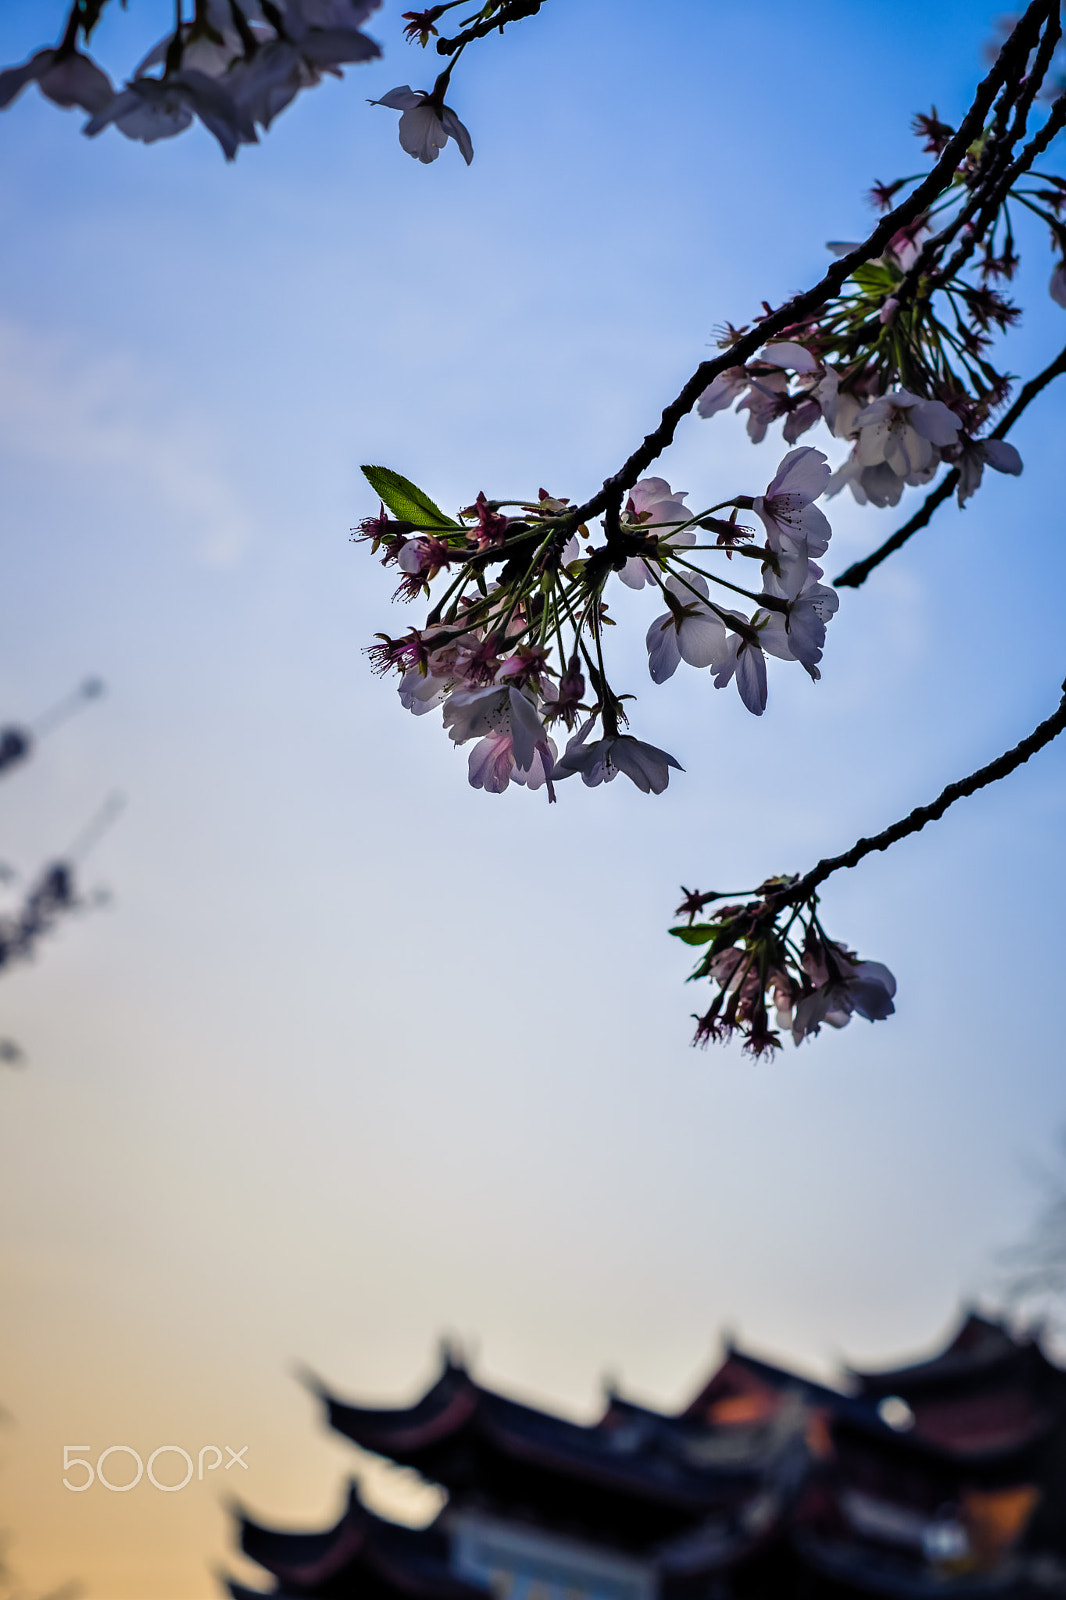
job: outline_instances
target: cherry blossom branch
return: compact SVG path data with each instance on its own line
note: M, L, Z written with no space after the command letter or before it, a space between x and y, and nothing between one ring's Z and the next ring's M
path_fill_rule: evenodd
M994 131L981 162L991 180L990 188L976 185L970 199L954 219L945 237L962 237L952 259L937 273L938 280L948 281L962 268L986 233L1016 178L1031 165L1062 126L1062 115L1066 107L1066 96L1059 97L1045 126L1014 162L1010 163L1011 152L1025 132L1032 103L1050 66L1062 35L1057 4L1050 13L1032 72L1019 78L1020 93L1009 128L1004 126ZM916 287L943 238L932 237L926 242L901 286L900 294ZM1005 112L1010 108L1006 96L1000 109ZM1024 58L1017 63L1023 73L1027 63Z
M572 512L573 525L619 508L626 492L671 443L681 420L690 412L701 394L719 374L754 357L766 343L823 306L858 268L882 254L892 237L915 222L953 180L957 167L982 129L996 96L1018 66L1028 60L1034 30L1058 11L1058 0L1033 0L975 93L972 104L928 175L898 207L883 216L865 242L835 261L816 285L792 298L741 336L722 354L701 363L674 400L664 408L658 427L649 433L616 473L604 480L601 490Z
M892 534L885 542L866 557L850 566L834 580L834 586L858 588L880 564L930 522L935 511L950 498L958 484L960 475L957 468L951 470L928 496L914 516ZM1053 361L1025 385L1014 402L988 437L1002 440L1031 402L1057 377L1066 373L1066 346Z
M818 1033L823 1023L840 1029L856 1014L874 1022L893 1014L896 980L881 962L864 960L827 934L819 914L819 888L837 870L853 867L873 851L882 851L941 817L954 802L1008 775L1066 729L1066 683L1058 710L1012 749L966 778L948 785L930 805L921 806L874 837L861 839L841 855L824 859L802 877L782 876L768 879L738 903L722 904L704 921L695 921L708 905L732 898L720 891L683 890L684 898L676 913L688 921L669 930L677 938L704 951L688 981L708 979L716 986L707 1010L696 1018L695 1045L741 1036L745 1052L757 1058L772 1055L782 1044L779 1029L790 1033L795 1044Z
M499 29L501 33L507 23L535 15L539 12L543 0L505 0L489 17L479 21L452 38L438 38L435 48L439 54L450 55L461 49L468 43Z
M1057 710L1014 747L967 777L947 785L932 803L917 807L906 816L874 836L860 839L848 850L837 856L825 858L803 876L769 898L778 906L798 904L809 899L826 879L838 870L854 867L868 855L885 850L898 841L922 830L928 823L939 819L955 803L1008 776L1066 729L1066 683L1063 683L1062 699Z

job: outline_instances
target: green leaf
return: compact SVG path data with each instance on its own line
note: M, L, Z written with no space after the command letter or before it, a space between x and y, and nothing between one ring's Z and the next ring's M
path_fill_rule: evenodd
M381 466L363 465L361 469L371 486L395 517L412 523L417 527L457 528L461 525L445 515L428 496L409 480L393 470Z
M682 925L669 929L670 934L681 939L686 944L694 946L705 944L713 938L718 930L714 926L706 924L693 926Z
M852 275L853 280L865 291L879 293L889 291L902 280L902 273L886 265L869 262L857 267Z

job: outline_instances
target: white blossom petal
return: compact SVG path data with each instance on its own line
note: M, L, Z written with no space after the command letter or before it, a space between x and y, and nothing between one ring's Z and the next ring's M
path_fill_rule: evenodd
M800 344L790 341L783 341L766 345L760 354L760 359L772 365L790 369L801 375L811 375L820 372L820 363Z
M987 439L981 442L983 454L988 465L998 472L1016 476L1021 475L1023 468L1022 458L1016 448L1005 440L995 439Z

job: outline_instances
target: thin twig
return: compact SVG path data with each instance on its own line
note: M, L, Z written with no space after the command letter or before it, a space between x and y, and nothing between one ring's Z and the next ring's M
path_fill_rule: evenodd
M507 23L534 15L538 13L543 0L506 0L492 16L471 26L452 38L438 38L436 45L437 52L443 55L452 55L468 43L498 29L502 30Z
M959 480L959 471L953 468L928 496L914 516L897 530L880 546L868 556L853 564L834 580L835 587L859 587L876 567L928 524L937 508L950 497ZM1037 395L1056 377L1066 373L1066 346L1051 364L1022 387L1015 401L988 436L994 439L1003 439L1013 424Z
M843 868L852 868L872 852L885 850L901 839L918 832L930 822L939 819L951 805L1010 774L1066 729L1066 683L1058 710L1018 744L993 761L965 778L949 784L931 804L917 807L905 817L871 838L860 839L847 851L840 855L824 859L779 895L771 897L782 905L803 903L833 873Z

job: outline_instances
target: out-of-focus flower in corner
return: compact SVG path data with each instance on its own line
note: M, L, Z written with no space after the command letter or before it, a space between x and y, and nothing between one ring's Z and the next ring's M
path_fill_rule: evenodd
M404 151L426 165L435 160L450 138L455 140L467 165L473 160L473 147L469 132L451 108L438 102L427 92L414 90L406 85L391 90L379 100L372 100L370 104L381 105L400 111L399 140Z
M218 141L227 160L233 160L241 144L256 143L258 138L252 118L216 81L196 69L169 74L162 79L144 77L135 79L86 124L84 133L93 138L113 123L127 138L148 143L175 136L188 127L195 114Z
M0 110L10 105L27 85L35 82L42 94L63 108L78 107L92 114L100 113L112 99L114 92L110 79L89 56L74 50L47 49L37 53L24 64L0 72Z

